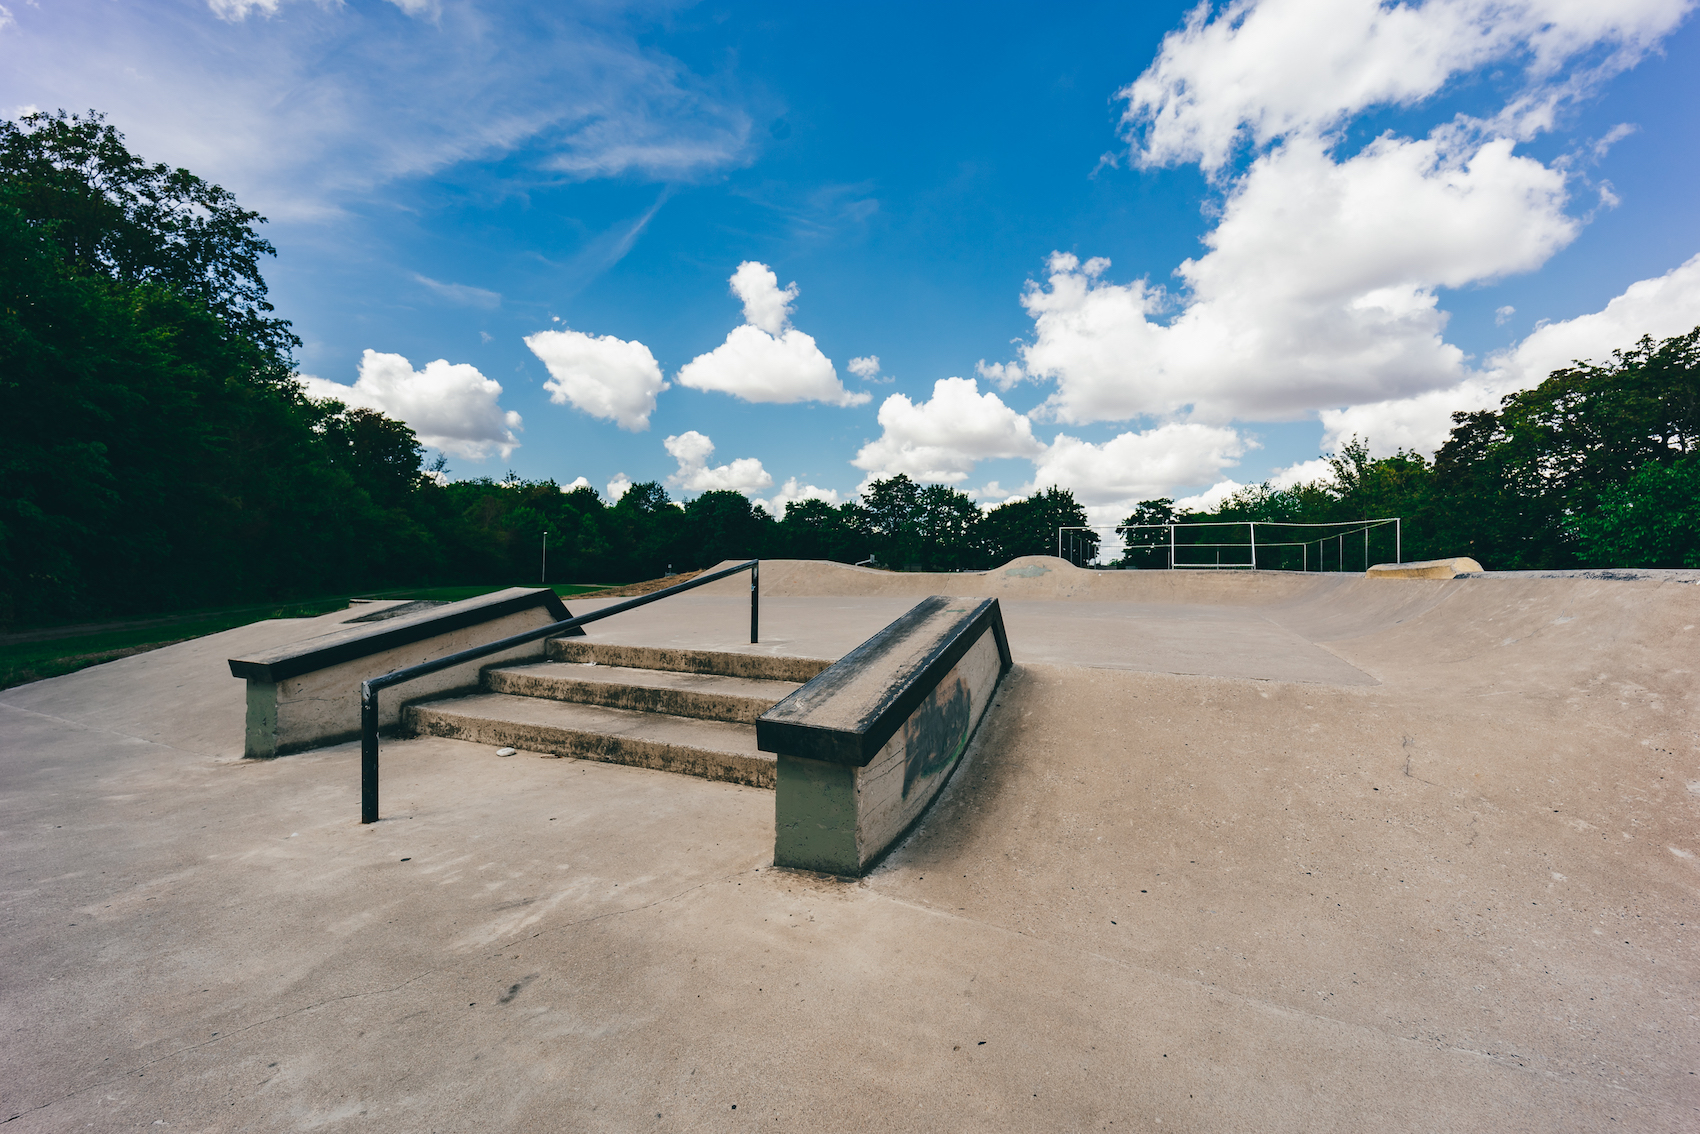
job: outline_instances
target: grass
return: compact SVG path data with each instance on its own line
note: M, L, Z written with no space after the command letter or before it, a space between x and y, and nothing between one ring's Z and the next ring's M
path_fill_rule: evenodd
M246 607L161 618L154 625L113 625L109 628L67 627L64 635L0 643L0 690L73 672L83 668L244 625L267 618L293 618L310 617L346 607L347 597L341 596L271 607Z
M254 605L205 611L176 613L96 624L34 629L18 634L0 636L0 690L57 676L91 666L267 619L311 617L347 608L350 596L338 595L289 603ZM375 593L359 597L420 601L459 601L505 588L494 585L422 588ZM557 584L553 589L564 598L605 589L598 585Z
M504 589L504 585L478 585L418 588L369 593L358 597L380 599L404 599L410 601L456 601L479 596ZM604 590L609 585L591 584L553 584L552 589L563 598ZM535 588L540 584L518 584Z

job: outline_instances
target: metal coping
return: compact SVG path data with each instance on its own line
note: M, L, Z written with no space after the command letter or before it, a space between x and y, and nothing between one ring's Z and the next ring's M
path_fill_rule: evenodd
M931 595L779 703L757 720L757 745L760 750L865 768L951 669L989 630L994 636L1004 673L1013 665L998 599L983 599L957 622L907 675L895 674L896 681L851 729L828 728L799 721L770 720L768 716L793 701L812 701L825 698L877 665L917 626L959 599Z
M481 601L483 596L440 608L440 613L428 613L393 627L380 622L338 641L314 648L309 644L298 653L286 653L288 646L268 657L228 659L230 671L234 677L277 682L513 614L539 605L547 609L555 622L571 619L571 613L553 589L539 588L492 602ZM575 627L565 633L583 635L583 631Z

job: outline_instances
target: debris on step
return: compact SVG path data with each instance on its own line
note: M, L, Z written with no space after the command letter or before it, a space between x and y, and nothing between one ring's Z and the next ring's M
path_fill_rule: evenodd
M510 747L501 747L496 752L497 757L509 757L517 754L517 749Z

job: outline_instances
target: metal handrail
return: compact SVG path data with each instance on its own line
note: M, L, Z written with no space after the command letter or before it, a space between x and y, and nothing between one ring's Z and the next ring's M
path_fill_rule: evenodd
M361 824L378 821L379 732L379 692L384 689L541 639L557 635L578 627L744 571L750 571L750 643L757 644L759 617L759 560L752 560L708 574L583 615L554 623L443 657L393 671L361 682L362 780Z

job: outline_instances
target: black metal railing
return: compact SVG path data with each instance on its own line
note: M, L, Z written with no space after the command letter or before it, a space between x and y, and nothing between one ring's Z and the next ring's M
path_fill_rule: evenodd
M379 691L544 638L559 635L572 629L748 570L750 574L750 643L758 642L759 608L759 560L751 560L586 614L551 624L419 664L361 681L362 779L361 823L372 823L378 821L379 737Z

